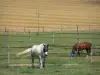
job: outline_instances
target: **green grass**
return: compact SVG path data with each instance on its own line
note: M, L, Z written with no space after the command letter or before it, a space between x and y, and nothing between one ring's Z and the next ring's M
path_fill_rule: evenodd
M93 58L93 62L94 63L90 64L90 59L85 59L86 54L85 50L84 52L81 52L81 57L77 58L74 58L70 59L70 54L72 46L77 42L77 37L76 32L67 32L59 33L55 32L54 39L54 43L53 45L52 38L52 33L50 32L41 32L37 37L36 33L31 33L30 38L27 32L25 35L24 33L20 33L14 34L10 33L8 36L8 37L2 34L0 36L0 70L0 75L34 75L68 75L99 75L100 73L100 62L99 57L100 59L100 50L98 49L94 49L94 55L99 55L99 56L94 56ZM15 54L28 48L35 44L39 44L41 43L49 43L49 54L46 60L46 68L44 69L39 69L39 66L35 66L35 68L33 69L30 67L8 67L8 61L7 56L8 50L10 53L10 60L11 64L21 63L22 64L31 64L31 58L29 55L28 57L24 56L21 58L16 57ZM99 44L100 38L100 32L80 32L79 38L80 36L80 41L85 41L90 42L92 43L94 48L100 48L100 42ZM39 64L38 63L38 59L35 59L35 63ZM9 50L7 47L9 43Z

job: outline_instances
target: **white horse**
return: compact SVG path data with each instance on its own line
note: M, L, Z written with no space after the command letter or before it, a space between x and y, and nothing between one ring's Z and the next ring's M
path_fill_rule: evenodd
M49 44L43 44L45 43L38 45L34 45L30 48L29 48L22 52L20 52L15 55L20 56L21 56L27 53L30 53L31 55L32 56L36 56L34 55L38 56L40 65L40 68L44 68L45 66L45 58L48 54L48 48ZM43 57L44 60L42 60Z

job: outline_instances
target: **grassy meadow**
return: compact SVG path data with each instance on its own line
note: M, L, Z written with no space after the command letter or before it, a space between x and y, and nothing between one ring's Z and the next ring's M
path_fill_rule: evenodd
M99 61L100 55L100 50L99 52L100 45L99 40L100 42L100 32L80 32L79 35L80 41L86 41L92 43L94 52L93 58L93 62L91 65L90 60L90 58L86 59L85 56L86 56L86 52L85 51L81 52L81 57L75 58L77 57L70 59L70 54L72 47L77 41L77 36L76 32L71 32L67 31L69 32L54 32L54 41L53 43L52 37L52 33L50 32L40 32L37 36L37 33L30 33L30 36L29 33L8 33L8 35L0 34L0 69L0 75L35 75L70 75L99 75L100 73L100 59ZM9 50L10 56L10 64L27 64L31 64L31 57L30 58L29 54L25 55L22 57L21 58L17 57L16 56L15 54L28 48L35 44L39 44L41 43L48 43L49 45L49 54L46 60L46 65L45 69L39 69L39 68L38 59L35 59L35 64L37 64L33 70L31 67L31 65L29 66L12 66L8 67L8 56L7 54ZM9 45L9 49L8 47Z

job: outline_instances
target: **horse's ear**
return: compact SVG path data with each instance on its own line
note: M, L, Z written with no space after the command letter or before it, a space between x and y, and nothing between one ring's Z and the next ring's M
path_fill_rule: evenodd
M45 46L44 43L43 46Z

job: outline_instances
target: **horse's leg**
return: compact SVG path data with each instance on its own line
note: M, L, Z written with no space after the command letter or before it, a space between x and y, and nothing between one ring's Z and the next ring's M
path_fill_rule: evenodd
M32 68L34 68L34 61L35 53L33 52L31 52L32 62Z
M85 57L88 58L88 55Z
M43 59L44 57L43 63L43 67L45 67L45 63L46 59L45 61L46 57L44 55Z
M80 52L78 50L78 53L77 53L80 58Z
M41 55L39 55L39 58L40 68L43 68L43 64Z
M80 57L80 52L78 51L77 50L76 57L76 59L79 55Z
M86 50L87 54L86 58L88 58L89 54L89 50L87 48Z

